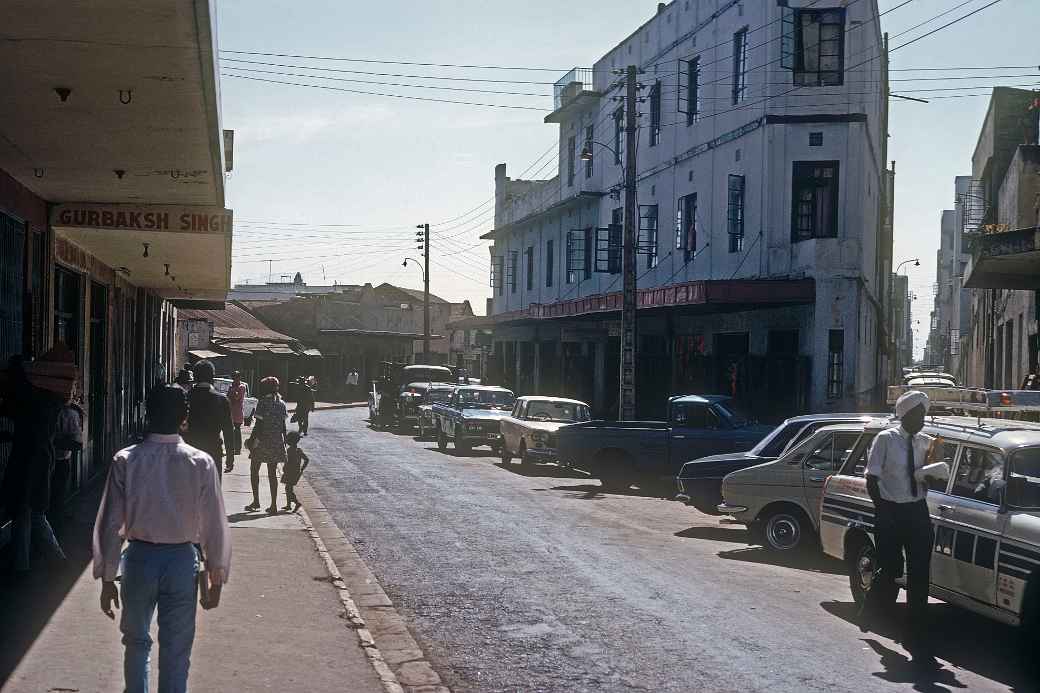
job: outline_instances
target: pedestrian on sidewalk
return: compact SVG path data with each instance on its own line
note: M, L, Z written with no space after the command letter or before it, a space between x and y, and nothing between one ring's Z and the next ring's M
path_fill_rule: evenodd
M233 447L235 456L242 452L242 438L241 429L244 422L244 402L247 389L245 385L241 380L241 373L237 370L232 373L232 382L227 394L227 396L231 409L231 416L234 429L234 436Z
M347 401L352 402L357 400L357 393L360 377L356 369L352 368L346 377Z
M74 456L82 452L85 413L79 404L71 400L60 411L54 440L55 462L51 485L51 498L49 512L49 518L52 526L60 529L64 516L73 464Z
M928 627L928 604L933 531L926 499L928 490L924 467L930 463L935 447L933 438L921 432L929 405L929 397L920 391L908 391L895 402L894 413L901 421L899 428L888 428L877 435L870 448L865 472L868 492L875 506L875 534L878 550L878 567L872 585L864 612L867 621L877 617L882 606L889 607L896 602L883 597L896 591L895 579L903 574L903 552L906 556L908 620L903 641L916 669L937 669Z
M54 441L62 408L71 400L78 373L73 352L62 344L56 344L37 361L24 365L20 359L13 359L9 366L10 386L4 401L4 414L13 420L12 446L3 482L3 498L13 515L12 540L14 573L26 574L31 568L31 549L35 544L52 562L65 562L66 556L47 518L47 512L50 506L55 457Z
M234 427L232 421L231 406L226 396L215 389L213 382L215 375L215 369L211 361L201 360L194 365L192 370L195 382L189 394L188 427L184 437L187 443L209 454L217 464L218 477L220 473L220 460L226 459L224 472L231 472L234 466Z
M153 616L158 610L159 638L159 693L183 693L186 689L196 621L196 590L201 587L203 609L216 608L230 571L231 546L217 463L210 455L185 443L177 433L189 412L184 392L176 385L154 387L147 400L148 434L143 442L119 451L114 457L96 520L93 541L93 576L102 580L100 606L103 613L114 620L113 608L122 605L120 625L124 647L125 693L147 693L151 640L149 633ZM205 561L205 572L199 575L201 560ZM115 583L121 568L121 589ZM124 538L129 544L122 550Z
M313 376L310 376L300 381L296 407L292 420L298 424L298 431L301 436L306 436L309 429L309 417L315 406L315 389L316 381Z
M301 437L298 432L290 432L286 434L287 452L287 458L283 467L282 482L285 486L286 498L286 504L282 510L296 512L301 506L294 492L295 487L309 463L309 458L298 446Z
M183 365L175 378L174 382L183 389L186 393L190 393L194 380L192 372L187 365Z
M246 512L260 510L259 491L259 474L262 464L267 466L271 503L266 511L271 514L278 513L277 502L278 488L277 465L286 461L286 453L285 442L287 409L279 394L280 382L276 377L270 376L261 380L259 390L261 397L256 408L250 446L250 479L253 497L252 502L245 507Z

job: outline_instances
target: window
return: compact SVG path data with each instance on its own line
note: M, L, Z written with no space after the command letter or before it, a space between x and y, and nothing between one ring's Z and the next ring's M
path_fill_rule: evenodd
M958 463L950 493L955 496L991 504L999 504L1004 483L1004 457L997 451L971 447L965 447Z
M527 291L532 291L534 287L534 275L535 271L534 258L534 250L533 246L529 246L525 251L526 271L526 287Z
M708 404L698 403L678 403L673 405L671 421L674 425L687 428L716 430L720 427L720 419Z
M955 442L947 441L938 448L936 463L942 462L944 466L930 469L926 477L926 482L930 490L942 493L946 493L949 481L950 473L953 468L956 457L958 446Z
M654 84L650 91L649 99L650 103L650 121L649 142L650 146L654 146L658 144L660 140L661 126L661 83L659 79Z
M838 470L851 451L860 434L853 432L844 432L826 436L820 445L807 455L804 462L805 467L812 470L827 472L834 472Z
M545 287L553 287L554 271L554 239L550 239L546 241L545 270Z
M639 252L646 255L646 270L657 266L658 256L658 205L640 205Z
M793 177L792 242L816 238L836 238L838 222L838 200L839 166L838 161L808 162L793 162Z
M843 84L844 33L845 9L835 8L833 9L802 9L796 10L794 29L794 84L801 86L834 86Z
M590 227L583 230L583 261L582 268L585 279L590 279L592 275L593 271L594 237L594 229Z
M1007 501L1009 506L1018 509L1040 509L1040 448L1025 448L1014 453L1008 483L1008 492Z
M621 164L621 155L623 142L624 110L622 106L615 110L613 118L614 120L614 164Z
M510 251L510 265L509 272L510 292L515 294L517 290L517 281L519 257L519 251Z
M575 154L576 138L572 136L568 141L568 157L567 186L573 186L575 175Z
M843 397L844 355L844 331L841 329L829 330L828 347L827 376L827 398L835 399Z
M687 71L686 80L687 101L686 108L686 122L688 126L698 121L701 113L700 70L700 59L698 57L686 62Z
M36 315L25 316L25 298L24 293L25 271L25 224L17 219L0 213L0 299L0 357L5 364L7 358L13 355L25 353L25 345L23 339L25 317L38 320ZM42 276L44 272L39 266L33 266L33 277ZM55 278L60 281L60 275ZM32 299L37 300L35 294Z
M728 193L727 220L729 240L729 252L739 252L743 250L744 230L745 190L745 177L741 175L729 175L728 182Z
M688 261L695 255L697 242L696 233L697 193L693 193L679 198L677 205L676 228L676 250L684 250L684 260Z
M578 281L578 272L584 270L584 243L586 235L585 230L573 229L567 232L566 241L566 283L571 284Z
M593 174L593 144L592 144L594 128L591 124L585 128L585 140L584 149L587 149L588 157L584 162L585 176L586 179L591 178Z
M82 295L83 289L81 275L57 266L54 272L54 325L53 329L54 341L65 344L74 353L77 365L81 363L82 341L82 327L81 322L83 306Z
M809 146L818 147L823 145L823 132L809 132Z
M732 97L732 104L736 105L745 99L747 87L747 35L748 31L746 27L734 34L733 45Z

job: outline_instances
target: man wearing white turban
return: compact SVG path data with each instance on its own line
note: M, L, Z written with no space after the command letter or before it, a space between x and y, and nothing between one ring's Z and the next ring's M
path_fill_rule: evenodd
M918 667L933 668L937 666L928 641L927 612L933 532L926 500L928 488L922 468L928 463L936 441L921 432L929 405L928 396L921 391L909 391L902 395L895 404L895 414L900 420L900 426L886 429L877 435L868 454L866 473L868 492L875 505L875 539L878 551L878 570L875 575L866 606L868 618L879 615L877 610L893 603L897 588L894 581L903 573L902 554L906 553L908 621L903 642Z

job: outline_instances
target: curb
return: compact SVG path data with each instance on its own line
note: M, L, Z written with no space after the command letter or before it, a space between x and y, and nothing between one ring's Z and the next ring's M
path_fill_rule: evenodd
M298 512L308 534L314 543L318 554L323 561L330 576L333 585L345 610L345 618L350 626L355 630L359 642L375 671L386 693L405 693L397 678L384 659L372 636L335 563L324 542L315 528L305 508L301 506Z
M390 599L355 548L337 524L319 496L305 479L301 479L295 490L303 505L300 511L301 519L327 569L331 584L336 589L344 609L343 617L350 628L355 629L359 641L382 684L386 693L451 693L450 689L433 668Z

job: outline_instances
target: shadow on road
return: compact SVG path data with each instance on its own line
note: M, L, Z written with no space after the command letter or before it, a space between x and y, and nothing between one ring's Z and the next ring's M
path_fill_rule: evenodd
M694 526L687 529L674 533L676 537L747 544L751 543L750 535L744 526L734 527L712 526Z
M589 475L583 471L552 464L531 464L523 465L513 462L507 463L497 462L495 466L520 476L573 479L590 479Z
M637 497L654 498L662 499L660 491L651 487L645 489L631 486L626 489L620 488L605 488L601 485L589 484L578 484L566 486L555 486L548 490L555 491L565 491L580 492L582 495L576 497L587 499L600 498L609 495L616 495Z
M1004 625L946 603L933 603L929 605L930 625L929 632L934 634L934 652L936 657L957 667L1002 684L1017 692L1035 691L1040 670L1035 659L1035 652L1027 652L1024 642L1025 634L1017 628ZM874 674L883 680L900 683L914 683L913 689L922 692L947 691L953 688L965 688L948 669L922 676L911 669L906 656L890 649L870 638L863 641L881 656L881 663L885 670ZM872 632L891 639L900 638L905 617L905 603L899 603L892 618L873 626ZM853 602L826 601L819 604L826 612L857 626L858 606Z
M845 570L842 564L817 552L802 553L798 552L778 552L759 546L751 546L747 548L719 552L718 556L724 559L762 564L833 575L845 575Z

